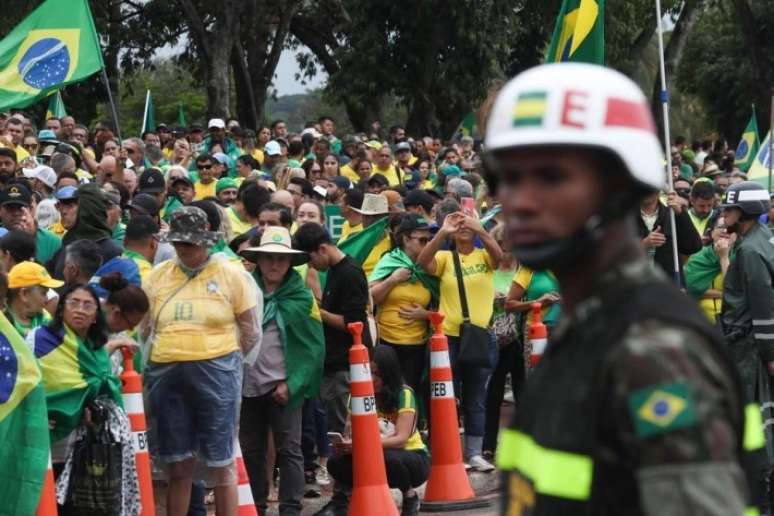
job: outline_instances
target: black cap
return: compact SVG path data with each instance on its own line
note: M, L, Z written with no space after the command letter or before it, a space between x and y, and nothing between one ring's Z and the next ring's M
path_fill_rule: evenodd
M433 207L433 198L427 191L421 190L412 190L404 197L403 203L406 208L413 206L419 206L429 213Z
M183 182L187 184L191 187L194 188L194 184L193 183L189 178L185 177L177 177L171 181L170 186L174 188L174 186L178 183Z
M168 132L169 132L169 129L167 125L167 124L163 123L163 122L156 125L156 130L157 132L163 129Z
M14 204L29 207L31 199L31 193L29 189L23 185L18 183L12 183L3 190L0 199L0 205L7 205Z
M368 179L367 183L368 185L389 186L389 181L384 175L380 174L374 174Z
M165 191L166 186L163 174L157 169L151 168L144 171L140 177L139 182L139 191L145 193L159 193Z
M14 160L15 163L17 159L16 151L10 147L6 147L0 146L0 156L4 156L9 157Z
M429 230L430 228L429 222L423 217L415 214L406 214L394 232L397 234L418 230Z
M189 133L203 132L204 130L202 125L200 124L193 124L190 126Z
M160 210L159 204L155 197L146 193L138 193L126 207L143 215L147 215L153 217L157 217Z
M347 177L343 176L334 176L329 180L339 188L343 190L349 190L352 186L351 181Z

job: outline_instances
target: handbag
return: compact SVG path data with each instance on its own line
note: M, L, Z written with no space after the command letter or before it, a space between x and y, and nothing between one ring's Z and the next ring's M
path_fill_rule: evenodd
M452 253L455 271L459 292L460 301L462 309L463 321L460 327L460 351L457 359L459 364L478 367L491 367L491 360L489 348L490 338L490 334L487 328L480 327L470 322L469 312L459 255L455 249Z

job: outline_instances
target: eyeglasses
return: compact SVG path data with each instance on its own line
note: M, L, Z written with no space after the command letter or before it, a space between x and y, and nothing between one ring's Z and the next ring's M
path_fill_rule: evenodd
M23 147L27 149L34 149L38 148L38 144L23 144Z
M201 165L197 166L198 170L210 170L212 167L212 165Z
M93 313L97 311L97 306L94 302L90 301L83 301L76 299L70 298L65 301L65 305L68 309L75 310L80 309L87 313Z

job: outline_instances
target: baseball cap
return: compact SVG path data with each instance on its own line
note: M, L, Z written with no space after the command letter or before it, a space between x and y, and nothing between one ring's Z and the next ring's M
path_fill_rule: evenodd
M56 191L55 195L56 199L62 201L77 199L77 194L76 196L77 187L73 186L65 186Z
M166 188L164 177L162 173L157 169L151 168L143 172L139 180L139 192L156 193L163 192Z
M207 127L210 128L214 128L225 129L225 123L222 119L218 118L214 118L209 120Z
M230 160L229 156L223 153L219 152L212 154L212 157L216 160L222 165L226 166L230 166Z
M395 150L396 152L407 151L411 152L411 147L409 143L407 142L401 142L396 145Z
M153 217L159 216L158 215L160 207L155 197L146 193L139 193L128 203L127 208L134 210L141 214Z
M48 188L54 188L57 179L56 172L50 167L43 165L39 165L30 169L23 169L23 175L28 178L32 179L33 178L37 179L44 183Z
M38 132L38 139L39 141L48 140L55 140L57 139L56 135L53 130L48 129L44 129Z
M141 279L138 266L134 260L129 258L115 257L99 267L89 282L89 285L95 289L99 298L104 299L108 298L109 292L99 285L101 278L111 273L117 273L128 282L137 286L141 286Z
M429 222L423 217L415 214L407 214L395 230L395 234L399 234L404 232L408 232L418 230L429 230L430 228Z
M227 178L222 178L217 181L215 190L217 195L222 191L230 188L237 189L238 185L234 178L225 177Z
M346 190L352 188L352 183L347 177L343 176L334 176L329 180L339 188Z
M403 203L406 208L414 206L419 206L429 213L432 209L433 205L433 199L430 194L423 190L413 190L407 193Z
M368 179L367 184L371 186L385 186L385 187L389 185L389 181L384 175L380 174L374 174Z
M204 131L203 127L199 124L192 124L190 127L189 133L193 133L202 132Z
M170 185L173 187L178 183L183 182L190 186L190 187L194 188L194 184L193 183L189 178L185 177L179 177L172 180Z
M9 157L15 161L17 161L17 156L15 150L9 147L5 147L0 145L0 156L4 156Z
M281 155L281 149L279 143L273 140L266 143L264 147L264 153L270 156Z
M44 267L39 264L28 261L23 261L12 267L8 274L8 288L15 289L36 286L41 286L49 288L58 288L63 286L65 282L54 279L50 276Z
M31 193L29 189L23 185L16 183L12 183L3 190L0 202L0 205L7 205L14 204L28 207L31 199Z

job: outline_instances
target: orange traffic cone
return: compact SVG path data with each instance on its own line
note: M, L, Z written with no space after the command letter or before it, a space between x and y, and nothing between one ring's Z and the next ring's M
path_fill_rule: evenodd
M41 491L41 495L36 513L36 516L57 516L58 512L57 507L54 478L50 453L48 463L48 464L44 479L44 483Z
M130 421L133 437L136 466L140 492L141 512L143 516L155 516L155 509L150 458L146 431L147 427L144 410L142 379L134 368L132 351L127 348L121 348L124 361L124 370L120 377L122 384L122 396L124 408Z
M362 322L348 323L348 329L353 337L353 344L349 351L350 373L353 480L353 489L348 512L349 516L397 516L398 512L387 485L386 472L377 417L368 349L363 345L361 337L363 326Z
M434 329L430 342L430 390L431 394L430 409L430 437L432 465L422 505L423 510L453 510L487 506L489 502L476 499L468 478L463 462L451 365L449 357L447 337L442 333L441 325L444 318L442 313L432 312L429 317Z
M258 512L255 505L241 449L238 439L235 439L235 460L238 477L238 516L258 516Z
M530 365L533 369L541 358L545 351L547 343L547 329L542 320L541 304L537 302L531 304L532 316L532 322L529 326L528 331L528 339L531 346Z

